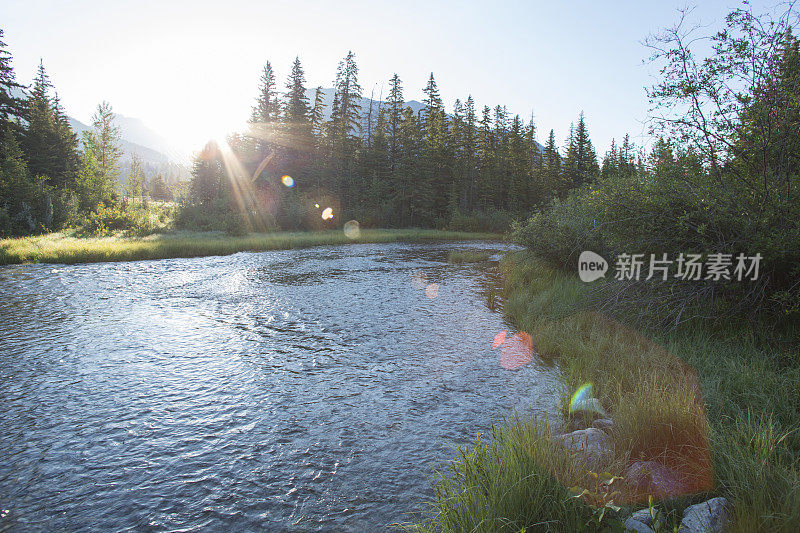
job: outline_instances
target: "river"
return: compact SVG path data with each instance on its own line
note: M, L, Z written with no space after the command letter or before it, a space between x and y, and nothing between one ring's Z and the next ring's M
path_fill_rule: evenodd
M499 243L473 242L440 244L361 244L201 258L74 265L25 265L0 267L0 531L144 530L149 531L375 531L403 521L433 495L428 482L434 468L453 455L453 446L465 444L515 410L552 417L557 411L556 372L535 362L516 371L503 370L491 345L495 334L507 328L500 313L487 305L486 287L493 282L492 263L449 264L449 250L507 250Z

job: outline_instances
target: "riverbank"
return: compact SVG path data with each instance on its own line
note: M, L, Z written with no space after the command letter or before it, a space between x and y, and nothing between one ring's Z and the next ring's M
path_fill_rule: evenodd
M501 264L505 286L505 314L518 329L530 333L539 356L558 363L563 378L561 395L570 431L582 423L568 414L569 397L581 386L592 382L594 394L614 421L608 432L612 453L597 465L575 456L552 438L547 423L518 416L497 425L490 438L485 437L457 454L456 458L433 478L435 497L428 514L410 528L419 531L518 531L522 530L573 531L601 531L648 503L645 495L633 491L631 469L633 464L662 465L684 486L656 504L666 531L679 524L684 508L714 496L725 496L732 505L729 531L795 531L800 519L800 406L797 401L800 379L797 338L786 332L765 335L750 323L717 329L699 321L671 331L635 331L596 312L586 303L594 286L547 267L527 252L509 254ZM619 481L615 504L623 505L619 512L601 506L613 498L604 494L591 470L629 478ZM581 501L572 497L574 488L587 489ZM585 505L589 499L601 508Z
M442 231L425 229L362 229L357 239L348 238L342 231L254 233L241 236L232 236L219 232L178 232L159 234L141 238L113 237L89 238L76 237L63 233L0 240L0 265L27 263L60 263L64 264L145 260L234 254L238 252L301 248L322 245L336 245L352 243L418 242L433 241L476 240L498 240L502 237L497 234Z

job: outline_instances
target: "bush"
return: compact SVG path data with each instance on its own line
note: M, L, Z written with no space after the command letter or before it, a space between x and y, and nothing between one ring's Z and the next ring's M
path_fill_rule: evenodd
M121 232L127 235L140 237L149 235L165 229L169 223L169 213L158 207L144 207L140 205L100 204L96 209L85 216L79 229L79 234L86 236L106 236Z
M754 193L745 180L730 176L722 179L723 183L677 162L673 167L621 177L603 179L575 191L563 200L557 200L512 230L514 240L555 265L572 270L576 267L578 254L583 250L592 250L611 260L618 253L667 255L673 260L680 253L717 253L754 255L759 252L762 257L758 283L716 281L685 283L676 288L676 283L650 284L646 290L653 291L655 300L667 293L678 294L683 301L670 300L673 310L701 300L718 299L722 308L714 311L750 312L754 310L768 310L782 314L796 312L800 289L800 205L782 200L778 190L767 195ZM795 178L793 196L797 196L800 186Z

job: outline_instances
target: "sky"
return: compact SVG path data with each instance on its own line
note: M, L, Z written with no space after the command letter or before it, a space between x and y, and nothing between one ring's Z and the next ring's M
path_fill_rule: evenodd
M272 61L281 91L295 55L302 61L309 87L332 87L337 64L351 49L355 54L365 95L386 96L389 78L396 72L403 81L406 100L421 100L429 74L433 72L447 107L471 94L479 106L500 104L527 119L533 114L541 142L553 128L560 146L582 110L598 153L603 154L612 141L629 133L635 142L647 144L647 104L645 88L653 83L656 68L645 61L649 54L642 42L647 35L674 24L685 1L527 1L515 2L315 1L305 0L283 1L115 1L80 0L64 1L4 0L0 5L0 22L19 82L30 83L41 58L68 114L88 124L98 103L107 99L117 113L137 118L169 140L176 149L189 154L208 140L242 128L253 104L264 62ZM692 20L714 30L739 3L734 0L705 0L692 12ZM777 3L753 1L755 11L763 11Z

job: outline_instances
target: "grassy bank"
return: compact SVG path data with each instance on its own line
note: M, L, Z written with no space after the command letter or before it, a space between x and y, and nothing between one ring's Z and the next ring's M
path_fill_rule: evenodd
M656 504L671 532L684 507L715 495L724 495L735 505L730 531L796 531L800 518L800 413L800 362L797 357L798 340L788 332L766 336L750 323L716 327L692 322L677 330L637 332L585 307L592 285L581 283L576 277L552 270L525 252L507 256L502 263L506 295L504 311L520 330L530 332L540 356L557 361L563 377L563 403L581 385L591 381L596 395L614 419L614 455L604 463L604 470L620 476L633 460L652 460L671 466L690 482L689 495ZM625 505L618 515L610 510L599 523L597 509L569 497L568 487L577 486L591 490L596 486L587 464L578 464L549 439L545 423L520 416L497 425L492 436L458 452L457 457L434 477L435 499L428 514L410 528L422 531L603 531L614 520L646 504L646 496L626 489L624 479L617 500Z
M109 261L123 261L219 255L225 255L245 251L260 251L353 243L408 242L462 240L495 240L500 238L497 234L456 232L420 229L366 229L360 231L360 236L353 241L341 231L258 233L241 236L231 236L217 232L183 232L169 233L140 238L112 237L90 238L79 238L61 233L56 233L38 236L0 240L0 264L10 264L40 262L45 263L79 263Z

